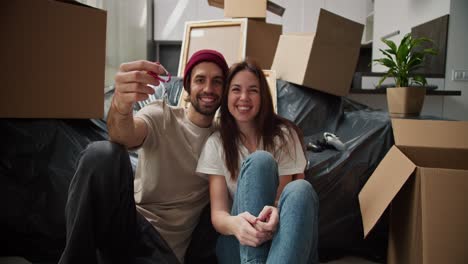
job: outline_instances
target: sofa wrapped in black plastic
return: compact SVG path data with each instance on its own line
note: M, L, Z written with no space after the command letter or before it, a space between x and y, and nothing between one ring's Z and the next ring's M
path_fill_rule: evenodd
M393 143L391 124L386 112L374 110L341 97L330 95L283 81L277 80L278 113L296 123L303 131L305 144L315 142L323 137L324 131L336 134L348 149L342 151L327 149L321 152L307 151L308 165L305 174L306 179L312 183L320 198L319 223L319 253L322 260L330 259L345 254L354 254L367 256L375 260L385 260L386 238L385 225L371 234L370 238L364 240L362 236L362 227L357 195L367 179ZM0 130L4 141L0 153L0 237L0 255L16 255L23 256L35 262L47 261L56 262L63 247L65 238L64 211L69 183L74 173L75 165L81 151L92 141L108 139L105 120L15 119L0 119ZM182 88L182 79L174 78L167 86L169 104L176 105ZM199 252L196 246L192 244L187 261L193 263L200 257L207 259L212 252ZM106 93L106 114L112 94L112 90ZM130 153L133 167L137 161L137 153ZM162 95L162 90L157 89L155 99ZM135 111L141 106L136 104Z

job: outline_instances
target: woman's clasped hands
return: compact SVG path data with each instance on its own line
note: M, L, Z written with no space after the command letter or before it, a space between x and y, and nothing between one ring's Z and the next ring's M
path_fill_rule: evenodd
M254 216L248 212L244 212L235 216L238 224L237 225L238 228L234 234L239 241L241 245L243 245L255 247L259 246L268 241L271 240L277 228L279 222L279 218L278 209L272 206L265 206L262 210L257 217Z

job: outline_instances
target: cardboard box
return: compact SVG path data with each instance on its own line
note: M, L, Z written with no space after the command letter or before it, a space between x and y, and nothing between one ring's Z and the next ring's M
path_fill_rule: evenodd
M239 18L245 17L248 18L266 18L266 0L225 0L224 7L224 17Z
M0 11L0 26L3 36L0 47L2 61L0 72L2 83L0 101L0 117L17 118L102 118L104 113L104 85L106 34L106 12L71 1L28 0L3 1Z
M314 34L299 33L282 35L280 38L271 70L275 70L278 78L287 81L332 94L340 96L344 96L348 94L351 86L353 75L355 71L359 55L363 30L363 25L334 14L321 8L319 16L316 33Z
M224 16L228 18L266 18L266 12L267 10L281 17L284 13L285 9L279 5L267 0L208 0L208 5L224 9Z
M395 144L380 163L359 194L359 198L365 237L370 232L390 203L390 231L387 263L391 264L402 263L421 264L444 263L468 263L468 194L468 122L394 119L392 123L395 140Z

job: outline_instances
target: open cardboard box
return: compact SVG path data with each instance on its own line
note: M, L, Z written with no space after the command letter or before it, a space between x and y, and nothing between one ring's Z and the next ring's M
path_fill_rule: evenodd
M364 235L368 235L390 203L390 229L387 264L403 263L419 264L440 263L468 263L468 194L468 122L397 119L392 119L395 143L373 173L359 194L359 198L363 223Z
M351 86L352 80L358 60L360 49L363 30L363 25L332 13L321 8L315 34L307 33L293 33L281 35L271 69L276 71L278 78L290 82L335 95L344 96L348 94Z
M277 15L282 16L285 10L284 8L270 1L264 0L208 0L208 5L224 9L224 16L228 18L266 18L266 12L267 10Z
M60 0L55 1L47 0L15 0L2 2L0 10L0 27L3 37L0 43L0 49L2 62L0 72L2 83L0 101L0 117L9 118L101 118L104 114L104 86L105 64L106 30L106 11L90 7L71 0Z

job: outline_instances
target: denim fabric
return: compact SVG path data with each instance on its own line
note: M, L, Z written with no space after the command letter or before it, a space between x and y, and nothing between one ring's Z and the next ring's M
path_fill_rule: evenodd
M310 183L304 180L296 180L285 186L279 200L278 207L280 219L278 228L272 240L257 247L244 246L239 243L235 236L220 236L217 245L217 256L220 263L318 263L317 247L318 237L318 197ZM279 183L277 163L269 152L257 151L247 157L242 164L238 180L237 190L230 215L236 215L246 211L255 216L259 214L265 205L273 205L275 200L277 188Z

